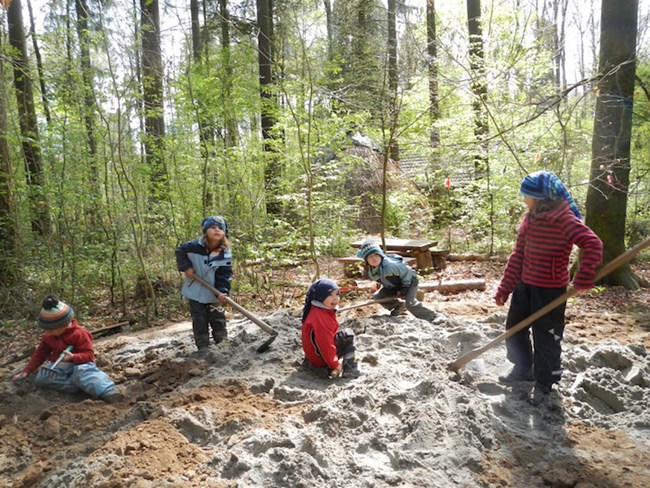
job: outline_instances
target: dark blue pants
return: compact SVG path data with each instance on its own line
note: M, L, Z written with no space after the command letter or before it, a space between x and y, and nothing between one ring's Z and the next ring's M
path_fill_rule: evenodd
M205 304L194 300L190 300L190 309L195 343L198 349L204 349L209 347L209 327L211 328L213 340L217 345L227 338L226 320L225 313L219 304Z
M527 369L534 365L535 381L548 385L559 382L561 377L561 345L565 324L565 302L537 320L523 330L506 339L507 357L517 368ZM543 288L519 282L513 293L506 323L506 331L566 292L566 287L554 288ZM533 341L531 345L530 333L531 329Z

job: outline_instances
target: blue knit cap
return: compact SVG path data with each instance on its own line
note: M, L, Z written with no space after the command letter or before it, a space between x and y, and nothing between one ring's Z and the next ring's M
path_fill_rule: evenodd
M302 321L304 322L308 314L311 307L312 301L323 302L331 293L333 291L339 288L336 282L327 278L323 278L314 282L310 287L306 295L302 316Z
M204 218L201 224L202 229L204 234L210 227L215 225L222 229L228 237L228 231L227 224L225 220L222 216L209 216Z
M541 170L525 176L521 183L520 192L521 196L542 200L566 200L574 214L580 219L582 219L582 215L567 189L556 175L546 170Z
M371 240L365 240L361 245L356 254L358 258L359 257L367 261L367 257L372 254L379 254L382 258L386 256L377 243Z

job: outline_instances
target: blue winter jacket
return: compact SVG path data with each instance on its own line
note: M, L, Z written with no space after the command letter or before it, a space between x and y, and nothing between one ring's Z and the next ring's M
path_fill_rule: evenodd
M411 284L413 279L416 275L415 271L404 263L400 257L396 257L385 255L377 268L368 267L368 275L370 279L378 282L388 289L395 289L405 295Z
M194 273L213 285L217 289L224 293L229 293L232 279L232 255L229 248L222 249L209 253L205 245L205 236L201 238L183 243L176 250L177 269L182 272L192 267ZM203 303L217 303L218 301L214 293L195 281L185 278L181 293L188 298Z

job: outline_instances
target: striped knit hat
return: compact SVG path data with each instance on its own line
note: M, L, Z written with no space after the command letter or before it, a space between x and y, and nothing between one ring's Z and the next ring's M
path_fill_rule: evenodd
M38 317L38 323L40 327L46 330L55 330L66 326L71 322L74 317L74 312L72 308L64 302L60 301L53 295L48 295L43 301L41 310Z
M521 183L520 192L521 196L527 197L540 200L566 200L574 214L580 219L582 218L579 210L573 199L567 189L556 175L546 170L541 170L525 176Z
M362 243L360 247L356 253L357 257L361 258L367 261L368 256L372 254L377 254L383 258L385 255L381 248L380 248L378 244L371 240L367 240Z

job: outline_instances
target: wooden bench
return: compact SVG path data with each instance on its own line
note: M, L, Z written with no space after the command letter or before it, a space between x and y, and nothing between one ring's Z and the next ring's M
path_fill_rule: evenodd
M435 249L430 249L432 261L433 268L437 270L443 270L446 268L446 264L447 258L450 252L449 250Z
M336 260L343 265L343 273L346 278L351 278L360 276L367 279L367 267L364 260L356 256L351 256L349 257L345 257L337 258ZM403 262L413 268L416 263L416 259L412 257L403 257Z
M416 259L417 269L421 271L427 271L433 269L433 261L431 252L429 250L437 245L437 241L430 240L410 239L385 239L385 249L388 253L392 251L403 256L411 256ZM351 246L358 249L364 241L354 241ZM381 241L377 240L377 244L381 247Z

